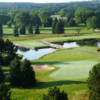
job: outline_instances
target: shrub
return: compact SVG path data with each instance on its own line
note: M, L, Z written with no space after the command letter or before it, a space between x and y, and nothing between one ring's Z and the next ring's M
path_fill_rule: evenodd
M32 67L31 66L31 62L30 64L29 60L25 59L22 63L21 68L21 86L25 88L34 86L36 82L35 75L35 73Z
M23 55L22 54L18 54L17 57L20 61L23 57Z
M20 82L21 84L20 80L21 76L20 78L20 66L21 66L20 62L16 57L15 59L11 61L10 66L10 80L11 86L20 86Z
M89 94L89 99L92 100L100 100L100 63L99 63L95 65L94 65L92 69L89 73L89 77L87 81L90 95Z
M4 83L5 76L3 71L0 65L0 85L3 81Z
M67 93L63 91L60 91L60 88L55 87L53 88L49 88L47 96L46 94L43 94L43 100L68 100Z
M12 100L10 99L11 95L10 87L8 85L1 83L0 86L0 100Z
M24 25L21 25L20 30L20 34L26 34L26 29Z

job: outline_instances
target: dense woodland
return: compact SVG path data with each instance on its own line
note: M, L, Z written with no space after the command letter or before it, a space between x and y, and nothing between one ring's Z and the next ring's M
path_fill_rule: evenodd
M76 11L75 10L79 7L86 8L90 10L95 11L99 9L100 2L96 0L97 1L89 1L77 2L63 3L42 3L44 4L38 3L10 3L0 2L0 14L6 14L11 10L25 11L26 12L31 13L35 10L36 11L45 10L46 11L50 11L52 15L54 14L58 14L61 9L66 8L70 10Z

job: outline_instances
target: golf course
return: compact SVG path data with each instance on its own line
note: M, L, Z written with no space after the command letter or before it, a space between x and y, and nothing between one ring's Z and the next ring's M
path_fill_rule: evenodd
M79 46L81 47L77 47L66 49L60 49L56 50L52 53L51 53L44 55L38 59L32 60L31 61L31 65L48 65L49 67L53 67L53 69L49 70L35 70L34 68L37 84L36 82L36 86L32 88L25 88L27 89L20 87L17 88L13 87L11 89L11 95L12 99L23 100L42 100L42 95L47 93L48 89L55 86L60 87L61 90L63 90L68 93L68 96L69 100L76 100L77 99L72 99L73 97L74 96L81 95L81 93L87 94L88 96L87 79L89 75L89 72L95 64L99 63L100 61L100 53L96 51L98 47L94 46ZM80 24L79 28L81 28L80 34L77 34L76 27L65 27L65 33L63 34L52 34L52 28L50 27L40 27L40 33L42 34L36 35L34 33L32 34L28 34L27 29L25 35L19 35L19 37L14 37L13 34L13 26L10 28L8 28L5 24L3 27L3 39L8 39L14 43L15 44L37 48L42 47L48 47L48 45L38 42L37 40L40 40L45 41L50 43L61 42L65 41L68 42L68 41L89 40L94 39L99 40L100 38L100 34L99 30L93 32L91 29L87 30L88 29L84 26L81 26ZM9 67L5 66L3 66L3 69L6 76L5 80L6 84L9 84L9 79L8 81L9 75ZM33 33L34 31L34 26L33 28ZM85 100L84 99L80 99L83 100ZM83 97L84 98L84 94Z

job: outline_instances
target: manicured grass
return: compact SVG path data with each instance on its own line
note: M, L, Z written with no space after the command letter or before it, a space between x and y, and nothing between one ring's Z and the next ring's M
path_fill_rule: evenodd
M91 67L97 62L99 62L100 55L96 55L89 53L80 51L76 51L64 49L65 50L59 50L51 54L49 54L45 56L40 59L32 61L30 62L33 64L47 64L50 66L56 67L55 68L54 70L42 71L38 71L40 70L35 71L37 82L36 86L32 88L26 89L20 87L18 88L13 88L11 89L12 93L12 97L13 99L24 100L42 100L41 97L43 93L47 93L49 87L57 86L61 88L61 90L63 90L68 93L69 99L73 95L75 91L87 90L87 84L86 82L87 78L83 78L85 77L79 79L75 79L73 78L69 80L69 79L57 78L57 79L54 77L61 77L60 72L58 76L50 77L49 75L56 72L58 70L60 70L59 65L56 66L52 64L54 64L61 63L61 67L66 67L65 63L63 66L64 61L65 62L78 62L72 65L77 66L83 65L83 63L81 65L79 62L85 62L87 64ZM54 35L50 34L53 32L50 31L52 31L51 27L42 28L41 26L40 30L43 35L36 35L38 36L31 35L27 33L26 35L20 35L20 37L6 37L8 36L12 36L13 34L13 28L7 28L6 26L2 26L4 27L4 37L7 38L8 38L15 43L16 43L28 46L37 47L44 46L46 46L42 44L37 42L36 40L41 39L42 39L45 41L51 42L56 41L56 42L59 41L76 40L90 38L100 38L99 33L93 33L92 30L86 30L86 27L83 27L81 32L81 36L76 36L64 37L64 35L59 37L54 37ZM77 27L65 27L65 33L77 33L76 30ZM97 48L95 47L80 47L74 49L85 50L95 52L96 52ZM3 69L5 73L6 77L5 82L8 83L9 83L9 67L4 67L3 65ZM53 35L52 36L48 36L46 35L45 34L51 35L49 34ZM91 64L88 62L92 62ZM45 36L44 38L44 34ZM71 77L70 75L69 77ZM47 38L48 37L50 38Z
M86 80L87 80L86 78L74 79L57 79L48 75L50 75L58 70L60 70L59 65L52 65L55 64L60 63L62 64L61 67L66 67L66 64L61 63L63 62L67 62L67 63L75 61L78 62L78 63L72 65L76 66L75 67L79 66L79 61L80 62L85 63L92 67L98 60L100 57L100 55L96 55L89 53L79 51L63 50L59 50L51 54L49 54L40 59L32 61L30 62L33 64L48 64L48 65L53 67L56 69L51 70L47 70L43 71L39 70L35 70L36 77L37 81L37 83L35 87L26 89L19 87L13 88L11 89L12 93L12 97L13 99L24 100L42 100L42 97L43 93L47 93L48 89L51 87L57 86L60 87L61 90L63 90L68 93L69 98L71 98L76 91L86 91L87 89L87 85ZM83 49L88 50L92 52L94 52L96 51L96 47L81 47L77 48L74 49L78 49L83 50ZM4 73L5 71L6 79L6 83L9 83L8 79L9 77L9 67L3 67ZM62 75L62 73L58 73L60 74L56 77L61 77ZM89 65L90 63L88 62L92 62L91 65ZM66 77L68 76L66 75L65 75ZM86 67L85 68L86 70Z
M52 15L49 17L60 17L60 15Z
M13 41L13 43L15 43L26 46L35 47L43 47L47 45L37 42L37 40L24 40L22 41Z
M66 62L53 64L58 67L59 67L59 69L49 75L51 77L55 79L74 79L85 78L89 77L89 72L95 64L99 63L100 62L92 61L78 61L74 62Z

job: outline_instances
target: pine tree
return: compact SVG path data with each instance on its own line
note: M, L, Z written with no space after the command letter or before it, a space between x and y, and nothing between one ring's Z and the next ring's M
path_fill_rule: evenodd
M68 100L67 93L63 91L60 91L60 88L55 87L53 88L49 88L47 96L46 94L43 94L43 100Z
M3 33L2 26L0 22L0 37L2 37Z
M21 64L19 60L16 58L12 60L10 64L10 80L11 86L20 86L21 85L20 78L21 78L20 73L20 68Z
M26 30L25 25L21 25L20 30L20 34L26 34Z
M56 21L54 20L52 24L52 34L53 34L57 33L55 31L56 24Z
M3 71L0 65L0 84L4 82L5 76Z
M56 24L55 31L56 34L60 34L61 33L60 28L61 28L60 25L59 20Z
M13 30L13 35L15 36L19 36L18 32L18 28L15 26Z
M56 23L55 32L57 34L65 33L64 32L64 22L63 24L62 20L60 20Z
M29 34L33 34L33 29L31 24L29 24L28 28L28 32Z
M25 88L34 86L36 82L35 75L35 73L32 67L31 66L31 62L30 64L29 60L25 59L22 63L21 68L21 86Z
M89 96L89 100L100 100L100 63L99 63L95 65L94 65L92 69L89 73L89 77L87 81L90 94Z
M1 83L0 86L0 100L11 100L11 91L10 90L11 88L7 85L3 83Z
M35 30L35 34L40 34L39 27L37 23Z

